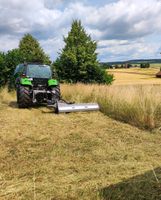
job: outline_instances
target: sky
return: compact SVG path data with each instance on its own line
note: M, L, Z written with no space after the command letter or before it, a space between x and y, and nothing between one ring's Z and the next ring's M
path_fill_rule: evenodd
M82 20L82 24L85 28L87 33L90 34L93 40L97 41L98 47L97 49L99 61L106 62L136 59L142 59L161 58L160 51L161 53L161 0L27 0L0 0L0 51L7 51L18 47L19 41L23 36L24 34L29 33L33 35L40 43L45 52L50 55L51 59L54 60L57 58L58 54L64 46L63 37L67 35L70 30L72 21L76 19Z

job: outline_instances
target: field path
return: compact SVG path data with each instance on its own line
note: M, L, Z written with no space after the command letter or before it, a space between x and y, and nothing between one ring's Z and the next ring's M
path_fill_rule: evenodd
M104 188L129 180L134 176L141 175L141 177L135 186L135 193L139 198L140 189L139 184L148 185L143 189L144 195L149 195L148 190L152 183L154 186L153 197L159 197L158 191L159 187L153 174L152 167L155 169L161 165L160 159L161 155L161 134L157 133L153 134L140 130L129 125L118 122L107 117L99 112L66 114L56 115L46 108L42 107L29 109L18 109L15 101L15 97L10 97L0 103L0 200L4 200L35 199L43 200L92 199L113 199L111 195L117 194L117 188L104 193ZM133 191L129 185L129 190L119 196L123 199L121 195L133 195ZM147 171L151 171L149 176L144 175ZM159 175L157 175L160 182Z

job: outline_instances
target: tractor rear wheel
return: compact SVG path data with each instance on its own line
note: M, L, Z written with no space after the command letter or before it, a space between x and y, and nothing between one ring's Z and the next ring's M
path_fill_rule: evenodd
M16 91L17 103L18 105L19 101L19 87L17 85Z
M32 102L31 96L30 93L30 88L25 86L19 86L17 89L17 99L18 107L21 108L27 108L31 106Z

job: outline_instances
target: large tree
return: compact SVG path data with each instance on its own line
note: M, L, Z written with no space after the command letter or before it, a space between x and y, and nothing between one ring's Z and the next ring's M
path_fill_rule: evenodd
M29 34L26 34L21 40L19 44L19 48L11 50L6 53L4 53L0 52L0 87L5 85L8 84L10 90L11 89L14 87L14 82L13 75L15 67L20 63L23 63L24 61L29 62L40 62L46 64L51 64L51 62L48 55L45 54L43 50L40 46L39 42Z
M9 51L6 53L2 53L1 51L0 56L0 87L5 85L8 84L9 88L13 87L14 85L13 80L13 76L14 70L17 64L20 64L18 63L22 62L21 56L19 50L20 49L14 49Z
M48 55L45 54L38 41L30 34L25 34L23 38L21 40L19 44L19 49L21 54L24 61L31 62L40 62L46 64L50 64L51 62Z
M7 81L6 82L7 77L7 73L8 71L5 65L5 54L2 52L0 52L0 86L5 85Z
M97 47L97 43L91 39L91 36L87 34L82 25L81 26L81 21L75 20L74 20L70 31L67 37L64 37L65 46L62 50L59 56L54 64L56 68L57 73L59 77L62 81L72 82L74 83L78 82L91 83L111 83L113 79L114 78L101 69L99 63L97 59L97 55L96 51Z
M11 49L13 50L8 51L6 55L5 56L5 60L6 76L6 81L8 84L9 91L10 90L14 88L14 80L13 76L15 68L18 64L23 62L23 59L19 49Z

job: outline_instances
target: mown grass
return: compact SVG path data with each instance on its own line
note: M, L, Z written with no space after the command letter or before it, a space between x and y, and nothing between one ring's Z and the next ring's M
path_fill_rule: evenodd
M114 85L127 85L132 84L130 85L145 84L161 84L161 79L156 78L156 74L160 69L160 67L156 65L153 66L149 68L138 68L120 69L109 69L108 71L109 73L114 75L115 78Z
M44 107L40 107L28 109L18 109L16 103L15 95L2 91L0 98L1 105L0 116L0 199L3 200L65 200L112 200L159 200L161 196L161 172L160 168L161 147L160 143L161 139L161 133L150 134L150 132L141 130L137 128L114 120L106 116L100 112L63 114L59 115L53 114L53 111ZM93 92L105 91L103 86L91 86L92 90L88 89L89 86L79 85L75 86L63 85L62 88L64 96L68 90L75 89L76 94L75 99L72 91L68 97L80 101L90 101L90 98L96 100ZM112 87L110 92L114 95ZM87 95L82 95L85 91Z
M98 102L100 106L101 111L112 118L125 122L138 127L148 129L152 129L159 128L161 124L161 85L140 85L118 86L108 86L88 85L78 84L76 85L62 85L62 93L64 98L70 101L81 102Z

